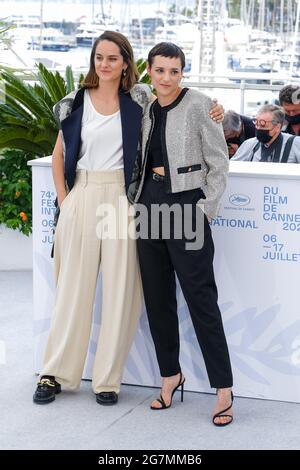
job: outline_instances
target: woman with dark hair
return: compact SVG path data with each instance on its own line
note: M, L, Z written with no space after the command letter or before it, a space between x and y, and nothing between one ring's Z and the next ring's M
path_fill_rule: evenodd
M157 93L157 100L148 106L144 114L143 125L142 165L140 184L135 197L137 204L137 230L141 228L137 242L144 295L151 333L153 338L162 379L161 397L152 402L151 410L162 410L171 407L174 392L181 387L181 401L185 379L179 363L179 333L177 311L175 272L188 306L198 341L202 351L211 387L217 388L217 403L213 412L213 424L224 427L232 422L232 373L229 355L220 312L217 302L217 291L213 268L214 246L208 219L217 215L220 199L225 188L229 163L226 144L221 125L214 122L207 116L212 104L210 98L195 90L181 87L182 74L185 63L184 52L173 43L159 43L148 54L148 74Z
M50 332L46 347L42 371L33 399L38 404L50 403L61 390L61 385L73 391L79 387L86 358L90 335L95 292L100 266L102 275L102 310L100 330L93 371L92 385L98 404L111 405L117 403L124 364L134 336L141 309L141 296L140 277L136 253L136 240L127 233L132 217L128 215L128 203L125 195L132 201L140 171L139 164L140 142L143 110L153 97L147 85L137 84L138 76L131 45L125 36L117 32L106 31L95 42L91 51L90 68L81 89L68 95L56 105L54 111L61 127L53 153L53 174L60 213L55 235L54 261L56 284L56 297ZM104 215L106 211L112 214L106 227ZM215 117L220 116L220 106L215 109ZM104 223L97 219L104 219Z
M92 385L98 404L109 405L117 403L124 364L136 330L141 308L140 277L136 255L136 242L128 236L124 238L118 234L126 233L131 219L126 214L128 203L125 197L137 177L134 164L139 148L143 108L151 99L151 91L147 85L137 84L138 74L130 42L120 33L107 31L96 40L91 51L90 68L81 89L67 96L55 106L54 112L61 127L53 153L53 174L60 213L55 235L54 261L56 284L56 297L50 332L46 347L42 371L33 399L38 404L50 403L61 390L61 384L72 391L79 387L86 358L89 342L96 285L100 267L102 275L102 309L101 324L93 371ZM107 236L104 225L98 221L104 216L102 208L108 206L114 210L112 224L117 223L117 232Z

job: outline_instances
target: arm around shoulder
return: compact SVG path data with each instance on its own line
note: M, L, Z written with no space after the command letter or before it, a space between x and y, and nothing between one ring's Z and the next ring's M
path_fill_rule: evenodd
M153 99L153 95L150 86L146 84L140 83L136 83L130 91L131 98L142 107L144 111L149 103L154 100Z

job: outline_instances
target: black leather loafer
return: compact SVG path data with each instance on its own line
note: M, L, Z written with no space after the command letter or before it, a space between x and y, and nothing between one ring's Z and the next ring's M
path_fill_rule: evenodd
M118 401L118 394L115 392L101 392L97 394L96 395L96 399L97 403L98 403L105 406L113 405L117 403Z
M33 396L33 402L37 404L47 404L55 400L55 395L61 392L61 385L57 382L56 382L54 377L50 376L43 376L38 383L36 390Z

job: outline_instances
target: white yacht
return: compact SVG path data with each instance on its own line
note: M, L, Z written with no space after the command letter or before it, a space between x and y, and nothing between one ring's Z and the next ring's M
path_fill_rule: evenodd
M113 20L108 17L105 21L99 18L97 21L92 22L84 22L79 25L77 29L76 38L76 42L77 46L84 46L88 47L92 46L95 40L102 34L107 30L116 31L120 31L120 26Z
M40 34L32 35L28 41L28 47L31 49L35 49L47 51L59 51L64 52L69 51L70 45L69 38L62 33L58 30L53 28L43 28Z

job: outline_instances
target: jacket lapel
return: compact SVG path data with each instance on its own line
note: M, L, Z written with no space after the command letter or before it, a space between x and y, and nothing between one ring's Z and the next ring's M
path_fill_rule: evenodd
M131 99L130 95L123 93L125 92L120 91L119 95L122 131L123 147L124 170L126 191L128 189L131 181L134 165L137 157L138 147L141 135L142 121L142 107Z
M65 146L66 150L65 155L65 177L67 181L68 187L70 190L73 187L75 179L77 162L78 156L80 150L81 140L81 125L83 110L84 87L77 92L73 102L71 114L65 119L61 122L61 126L65 142Z

